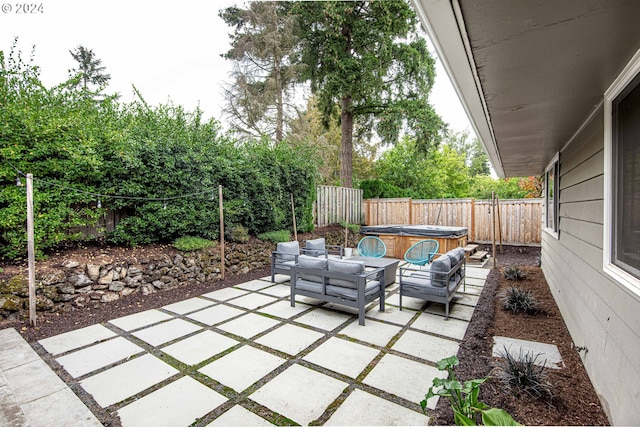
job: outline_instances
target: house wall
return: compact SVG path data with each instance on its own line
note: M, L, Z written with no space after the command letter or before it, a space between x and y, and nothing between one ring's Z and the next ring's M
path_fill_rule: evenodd
M580 352L584 365L612 423L616 425L638 425L640 421L640 389L637 385L637 380L640 376L640 298L610 278L603 271L604 127L604 115L602 106L590 121L560 154L559 230L556 236L546 231L542 233L542 268L576 347L586 347L587 351Z

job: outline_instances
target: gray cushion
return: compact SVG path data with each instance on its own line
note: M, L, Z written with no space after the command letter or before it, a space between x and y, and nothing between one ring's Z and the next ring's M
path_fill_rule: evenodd
M318 239L307 240L304 249L304 253L311 256L316 256L324 255L326 252L325 242L325 238L316 238Z
M423 279L416 279L408 278L403 280L401 287L402 286L403 295L408 294L416 295L433 296L443 298L447 297L447 289L443 286L433 286L430 281ZM452 295L455 290L459 286L459 282L451 280L449 284L449 295Z
M291 266L295 265L295 261L291 260L290 261L278 262L278 260L275 264L276 269L277 268L284 269L290 269Z
M447 278L447 274L451 269L451 264L449 256L441 256L441 257L433 261L430 267L432 286L443 287L446 285Z
M318 270L327 270L327 258L320 258L309 256L301 255L298 260L298 266L305 268L317 269ZM322 282L323 279L322 276L305 273L301 273L300 278L307 281L318 282Z
M357 289L340 286L335 286L329 285L326 289L327 294L334 296L351 300L357 300ZM370 296L375 294L379 292L380 288L380 282L373 280L368 282L367 283L365 289L365 296Z
M322 283L321 283L314 281L301 280L297 280L295 284L295 288L309 292L313 292L315 293L322 294Z
M362 274L365 270L365 263L361 261L354 261L334 259L328 259L328 270L331 272L338 272L348 274L357 275ZM355 277L353 281L342 279L330 278L329 281L330 285L343 286L353 288L357 288L356 279Z
M276 256L281 260L286 261L295 260L295 255L300 255L300 249L298 241L292 241L290 242L281 242L277 244L276 252L280 253ZM279 254L281 253L286 255Z
M458 252L456 250L452 250L450 251L449 251L445 254L449 259L452 267L456 265L460 260Z

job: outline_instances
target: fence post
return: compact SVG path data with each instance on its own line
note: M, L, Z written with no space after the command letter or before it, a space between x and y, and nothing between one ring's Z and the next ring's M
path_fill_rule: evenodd
M35 249L34 238L34 223L33 200L33 175L29 172L26 176L27 221L28 258L28 285L30 325L36 327L36 306L35 283L35 257L34 253Z
M224 224L223 201L223 191L222 185L219 185L219 207L220 215L219 213L220 221L220 247L221 269L221 277L223 281L225 278L225 251L224 228Z
M470 212L471 217L470 219L471 223L470 228L471 228L470 232L470 236L474 237L473 238L472 242L475 242L476 238L475 229L476 218L475 217L475 200L473 197L471 200L471 207L470 205L471 214Z

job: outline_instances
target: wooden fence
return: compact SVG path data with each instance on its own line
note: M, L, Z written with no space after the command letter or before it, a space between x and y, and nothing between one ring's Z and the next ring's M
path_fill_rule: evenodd
M363 220L362 210L363 190L350 188L330 186L317 186L317 197L315 213L316 225L320 227L345 221L345 217L348 217L348 222L352 224L361 224Z
M491 200L459 199L425 200L415 200L408 198L398 199L368 199L363 201L364 224L369 225L392 224L416 224L468 227L468 241L482 243L490 243L492 239L491 229L492 225ZM500 230L503 244L528 245L539 245L541 241L541 222L543 199L513 199L499 201ZM499 231L496 227L496 239Z

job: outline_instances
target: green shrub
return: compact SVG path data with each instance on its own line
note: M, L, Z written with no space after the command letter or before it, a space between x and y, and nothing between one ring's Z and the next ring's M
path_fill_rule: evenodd
M531 291L526 290L514 287L511 287L500 294L502 306L505 310L510 310L515 314L521 312L528 314L537 314L540 310L540 304L536 299Z
M176 240L173 244L174 247L179 250L184 252L188 252L200 250L216 246L216 242L202 238L198 237L190 236L185 236Z
M249 240L249 233L246 227L240 225L236 225L231 227L227 234L226 238L231 242L240 243L247 243Z
M291 234L289 230L279 230L277 231L272 231L259 234L258 238L264 241L270 241L275 243L286 242L291 240Z
M541 365L536 364L538 358L541 354L534 355L531 351L523 354L521 350L516 358L504 346L504 350L498 352L501 358L497 367L494 371L495 377L501 380L504 385L519 392L525 392L534 397L545 400L553 400L553 386L547 374L548 370L546 366L546 361Z
M360 232L361 226L358 224L352 224L350 223L347 225L348 231L354 234L358 234ZM345 227L345 223L344 221L340 221L339 223L343 228Z
M504 270L504 277L508 280L521 280L526 278L527 276L525 272L521 270L516 266L517 267L509 267Z

